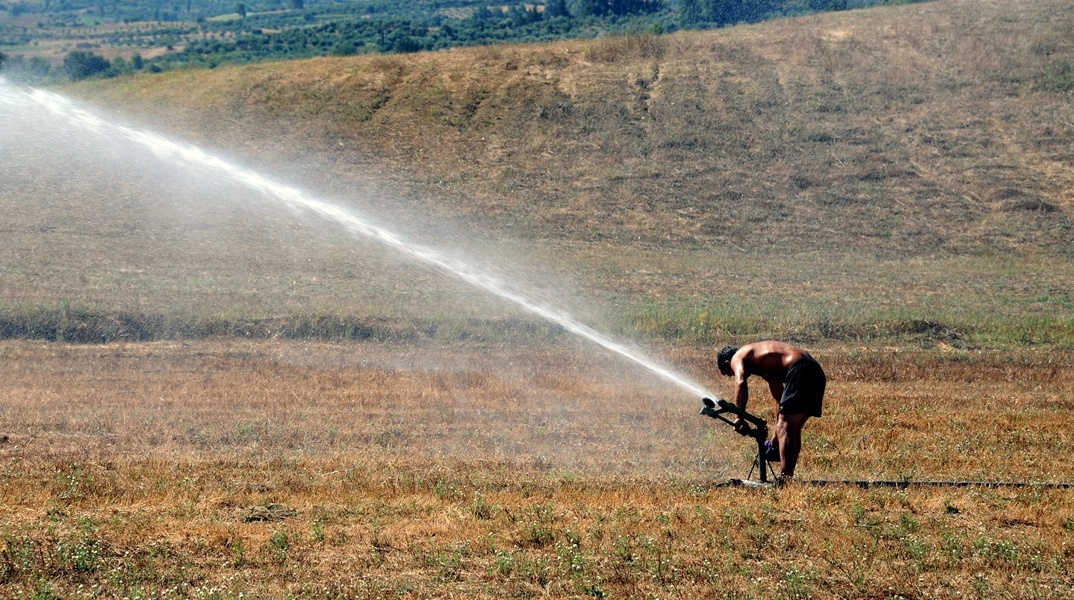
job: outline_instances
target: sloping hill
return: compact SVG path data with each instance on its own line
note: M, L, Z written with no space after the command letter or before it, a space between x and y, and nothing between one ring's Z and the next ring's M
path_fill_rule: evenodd
M348 202L432 245L470 243L509 267L508 275L559 301L579 295L582 317L611 315L612 329L706 342L760 336L813 340L912 337L962 344L1074 344L1074 10L1063 0L953 0L821 15L720 30L526 46L499 46L425 54L322 59L81 83L67 90L148 125L223 151L333 200ZM249 212L256 202L227 202L230 192L119 150L98 167L96 147L82 151L58 130L34 152L6 147L0 206L8 220L0 253L0 311L25 330L41 320L81 322L79 307L109 322L135 322L152 339L176 322L179 331L312 335L382 326L468 335L473 319L502 319L515 331L511 310L474 301L482 295L401 259L387 259L355 239L280 212ZM181 197L168 192L177 183L191 184ZM64 171L80 159L82 172Z
M328 59L169 74L82 86L78 92L135 110L215 146L231 146L288 164L315 159L344 174L356 170L381 173L446 215L479 221L509 236L748 248L877 253L892 256L1009 252L1073 256L1074 125L1070 119L1074 89L1074 12L1067 1L955 1L829 14L715 31L531 46L492 47L427 54Z

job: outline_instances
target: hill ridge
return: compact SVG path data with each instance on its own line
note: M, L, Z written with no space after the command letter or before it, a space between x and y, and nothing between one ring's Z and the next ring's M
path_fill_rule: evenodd
M449 216L490 223L513 236L632 242L772 247L824 233L836 236L824 242L798 242L815 251L876 248L893 255L1011 251L1064 253L1074 213L1074 175L1062 166L1074 160L1067 140L1074 132L1060 114L1071 105L1071 87L1047 88L1048 72L1074 64L1074 26L1065 2L943 2L817 15L713 31L469 49L415 55L316 59L79 85L77 91L158 117L170 113L173 126L285 161L308 152L344 171L358 164L389 177Z

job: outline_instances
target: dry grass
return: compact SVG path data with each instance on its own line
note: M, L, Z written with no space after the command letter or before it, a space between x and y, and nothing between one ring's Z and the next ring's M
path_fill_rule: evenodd
M219 342L83 346L6 341L0 348L7 375L2 427L8 437L3 446L0 587L6 597L277 598L508 596L936 597L1072 597L1070 533L1074 523L1074 501L1069 490L957 488L870 489L798 486L763 493L712 487L728 476L744 476L750 451L742 439L696 415L696 400L630 375L586 348L420 344L414 345ZM1069 358L1048 353L952 354L830 347L816 349L831 375L827 414L808 425L802 478L955 478L1034 481L1074 480L1066 399L1074 390ZM711 374L710 353L672 351L685 370Z
M1074 58L1071 16L1066 2L964 2L930 3L821 15L711 32L683 32L670 37L641 36L543 45L463 49L421 55L317 60L165 75L83 86L78 91L210 143L238 148L285 164L316 157L340 175L381 176L421 198L431 211L516 237L608 241L616 244L697 245L709 252L734 246L776 253L792 238L797 251L866 253L890 258L911 255L1026 252L1068 256L1070 219L1074 173L1070 168L1069 90L1056 83ZM1030 201L1016 204L996 199L1005 189Z

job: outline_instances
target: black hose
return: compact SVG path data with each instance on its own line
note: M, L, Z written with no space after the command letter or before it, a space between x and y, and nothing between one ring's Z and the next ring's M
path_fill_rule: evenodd
M1029 482L1007 481L975 481L953 480L796 480L792 481L796 485L827 486L856 486L864 489L873 488L889 488L904 489L912 486L919 487L953 487L1002 488L1006 487L1021 488L1056 489L1074 489L1074 482ZM731 479L724 485L734 487L738 486L751 487L768 487L782 485L778 483L763 483L750 480L736 479Z
M1007 481L973 481L951 480L815 480L795 480L795 482L807 485L825 486L832 485L854 485L862 488L881 487L890 487L902 489L912 486L933 487L966 487L999 488L1003 487L1026 488L1066 489L1074 488L1074 482L1029 482Z

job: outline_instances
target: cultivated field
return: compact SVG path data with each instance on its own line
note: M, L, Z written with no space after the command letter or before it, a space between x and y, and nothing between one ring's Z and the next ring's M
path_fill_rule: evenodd
M722 30L400 56L325 59L91 82L64 90L148 128L198 142L237 163L368 216L415 242L457 254L655 357L722 397L731 382L715 376L716 347L775 336L805 345L830 374L825 416L807 424L798 483L761 492L720 485L749 472L751 443L701 415L695 395L440 272L414 263L332 222L282 207L226 177L156 155L108 126L85 129L12 103L0 126L0 596L18 598L372 598L395 597L1074 598L1074 490L1049 487L859 487L805 482L858 480L1056 483L1074 481L1074 243L1073 11L1068 0L953 1L845 12ZM772 420L764 389L756 387L750 408Z

